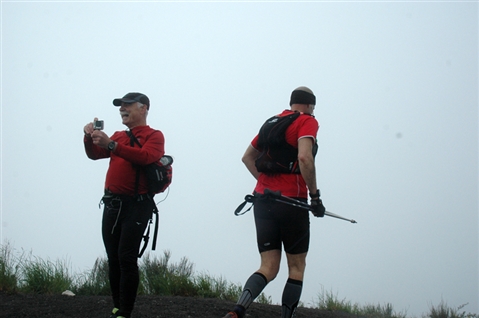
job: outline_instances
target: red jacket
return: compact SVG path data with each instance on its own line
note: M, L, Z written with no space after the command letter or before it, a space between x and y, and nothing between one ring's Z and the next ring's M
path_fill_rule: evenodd
M133 196L135 193L135 186L137 169L138 165L146 165L159 160L164 154L164 137L161 131L152 129L148 126L139 126L131 130L142 146L141 148L136 144L130 146L130 138L125 131L116 131L110 138L118 143L113 152L95 145L90 137L84 136L84 142L85 150L88 157L93 160L105 158L110 158L110 164L106 175L105 188L114 193L119 194ZM141 170L138 194L144 194L148 192L147 186L146 175Z

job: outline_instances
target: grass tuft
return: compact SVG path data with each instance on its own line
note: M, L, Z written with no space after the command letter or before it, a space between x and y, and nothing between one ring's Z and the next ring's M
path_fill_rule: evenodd
M108 271L108 263L106 258L98 258L95 262L92 269L83 273L79 275L75 282L73 289L74 293L81 295L111 295L109 284Z
M360 305L344 299L339 299L337 294L335 294L331 291L325 291L324 287L317 296L317 300L313 302L314 308L331 311L332 312L344 312L355 315L359 317L370 318L405 318L406 314L401 312L397 313L393 310L393 306L391 304L377 305L368 304L364 306L360 306Z
M18 287L19 283L18 279L19 275L19 268L21 263L13 254L13 249L9 243L0 246L0 291L8 293L13 293L17 292Z
M49 294L61 293L72 286L73 279L70 275L66 262L59 261L53 262L49 260L43 260L34 256L33 258L24 263L22 268L23 278L20 280L21 290L28 293Z
M230 283L225 279L221 277L216 277L203 273L196 276L195 280L195 284L198 288L198 295L207 298L217 298L225 300L236 301L242 293L242 286L238 284L234 284Z
M452 308L447 305L447 303L442 300L437 306L430 305L430 310L428 314L421 317L426 318L479 318L479 314L466 313L465 311L461 312L459 311L469 304L466 303L456 308Z
M165 250L163 258L151 258L149 254L145 254L139 266L141 280L139 289L142 294L166 295L181 296L197 296L197 291L192 277L194 265L189 262L187 258L182 258L179 263L170 263L171 253Z

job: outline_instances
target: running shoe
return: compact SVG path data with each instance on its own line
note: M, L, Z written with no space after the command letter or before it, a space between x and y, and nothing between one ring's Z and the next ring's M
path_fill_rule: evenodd
M120 310L118 308L114 308L112 311L111 316L110 314L110 318L117 318L119 317L115 314Z

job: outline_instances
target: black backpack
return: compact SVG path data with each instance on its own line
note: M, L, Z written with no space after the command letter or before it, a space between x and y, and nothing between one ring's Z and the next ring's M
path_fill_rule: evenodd
M146 173L148 188L148 193L151 195L157 194L165 191L172 182L173 167L172 169L173 158L168 155L164 155L159 161L143 166L142 167ZM130 145L133 146L135 142L141 149L142 146L138 140L131 131L126 131L130 139ZM135 188L136 195L138 190L139 177L139 173L137 173L136 190Z
M287 129L301 114L300 112L294 112L285 116L274 116L265 121L265 122L260 129L258 136L258 147L261 152L255 162L255 166L259 172L272 174L277 173L289 173L300 174L299 164L297 158L299 149L287 143L285 134ZM313 151L313 155L315 155L317 151L317 146L316 142Z
M156 194L164 192L172 182L172 168L173 158L168 155L164 155L159 161L145 166L144 169L146 173L148 186L148 190L150 194Z

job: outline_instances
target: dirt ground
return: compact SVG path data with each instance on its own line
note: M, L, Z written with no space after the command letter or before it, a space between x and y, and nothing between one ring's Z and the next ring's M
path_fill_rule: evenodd
M62 317L85 318L108 318L112 307L111 297L107 296L78 296L48 295L24 295L20 294L10 295L0 292L0 317L41 317L58 318ZM131 318L221 318L233 307L234 303L217 299L186 297L138 296L134 313ZM246 318L280 318L281 314L280 306L253 303L248 310ZM319 310L308 308L298 308L295 318L353 318L352 316L344 313Z

